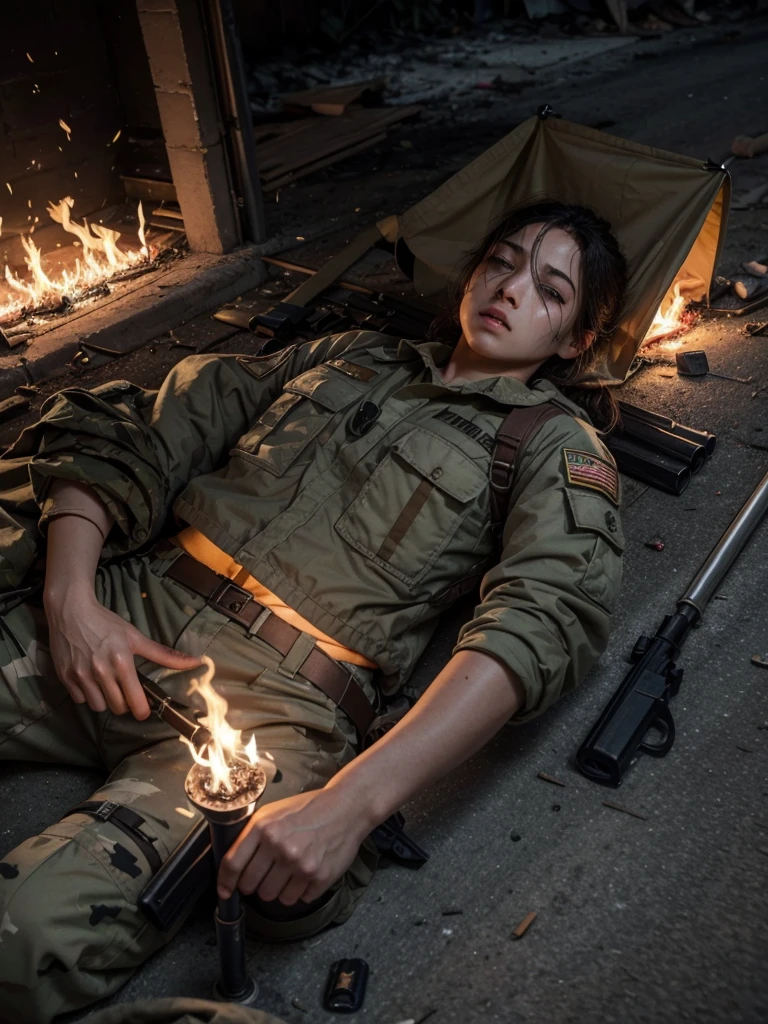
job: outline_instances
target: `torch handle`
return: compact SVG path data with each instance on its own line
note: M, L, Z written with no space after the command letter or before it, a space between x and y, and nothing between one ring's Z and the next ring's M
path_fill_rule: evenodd
M241 833L248 820L249 815L237 822L229 824L211 824L210 830L212 847L216 872L217 873L222 859ZM227 922L233 922L239 919L240 913L240 894L236 888L227 900L218 899L217 906L217 918Z
M257 989L255 983L247 971L245 941L244 917L240 901L240 893L236 888L228 899L218 898L214 916L220 964L220 978L218 989L224 998L231 1001L249 1004L255 997ZM241 832L251 816L247 813L241 820L231 823L217 823L209 822L216 873L222 859Z

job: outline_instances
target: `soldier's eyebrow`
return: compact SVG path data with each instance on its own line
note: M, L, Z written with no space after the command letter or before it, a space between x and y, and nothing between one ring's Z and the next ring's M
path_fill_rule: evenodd
M546 274L564 279L568 283L575 295L576 290L572 280L567 274L547 263L543 269ZM530 255L528 250L518 243L510 239L502 239L502 243L510 248L517 254L524 257L529 257Z

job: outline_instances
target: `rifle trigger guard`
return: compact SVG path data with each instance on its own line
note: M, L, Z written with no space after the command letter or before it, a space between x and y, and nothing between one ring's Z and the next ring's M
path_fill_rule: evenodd
M659 757L666 755L673 745L675 737L675 728L673 718L669 707L665 704L660 704L658 717L650 724L649 729L655 729L661 734L659 740L655 743L649 743L646 739L639 745L638 749L652 756Z

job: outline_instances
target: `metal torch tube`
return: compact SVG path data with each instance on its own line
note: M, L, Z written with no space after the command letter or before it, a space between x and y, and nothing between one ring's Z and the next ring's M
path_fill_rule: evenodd
M220 990L225 999L239 1001L252 992L255 984L247 972L244 919L239 892L236 888L228 899L218 899L214 917L220 964ZM209 825L216 872L224 856L237 838L250 818L247 812L240 820L230 823L219 823L209 820Z
M702 613L720 583L758 525L768 509L768 473L767 473L725 531L702 567L681 598L680 603L688 603Z

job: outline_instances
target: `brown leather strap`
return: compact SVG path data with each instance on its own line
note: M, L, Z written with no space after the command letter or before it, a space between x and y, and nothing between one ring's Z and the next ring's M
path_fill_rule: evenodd
M549 402L533 406L515 407L509 411L498 432L490 472L490 493L491 525L495 532L502 528L507 515L510 496L514 481L514 475L517 463L533 436L546 421L557 416L569 415L566 411Z
M249 630L265 609L249 592L184 552L167 570L166 575L206 599L208 605ZM362 740L376 715L375 709L355 679L339 663L315 646L297 670L302 676L322 690L353 722ZM283 655L287 655L302 632L275 614L270 614L254 633Z

